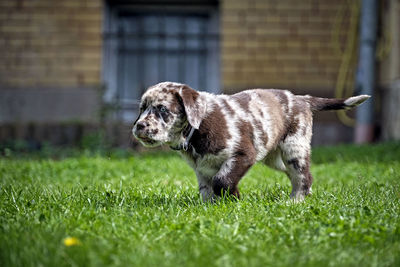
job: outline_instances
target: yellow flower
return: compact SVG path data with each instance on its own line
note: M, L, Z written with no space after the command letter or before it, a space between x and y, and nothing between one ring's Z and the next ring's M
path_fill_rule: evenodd
M82 244L79 239L78 239L75 237L68 237L64 239L63 242L65 246L73 246L80 245Z

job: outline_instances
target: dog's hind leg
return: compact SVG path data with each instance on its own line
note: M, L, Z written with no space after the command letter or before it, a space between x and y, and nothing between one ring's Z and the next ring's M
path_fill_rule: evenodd
M283 161L286 166L286 173L291 181L292 187L292 191L290 195L291 199L298 201L302 201L306 195L311 194L311 187L313 180L313 178L310 172L310 157L311 149L310 140L311 136L293 135L292 136L288 136L281 142L280 147L282 151L282 157Z

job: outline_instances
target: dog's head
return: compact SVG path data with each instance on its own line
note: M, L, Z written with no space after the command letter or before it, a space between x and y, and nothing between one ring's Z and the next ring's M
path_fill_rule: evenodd
M135 122L132 130L133 134L143 145L151 147L157 146L163 144L174 146L181 144L184 140L182 132L189 123L193 128L198 129L203 118L206 112L206 104L204 100L198 92L186 85L178 83L168 82L163 82L150 87L144 94L141 99L139 116Z

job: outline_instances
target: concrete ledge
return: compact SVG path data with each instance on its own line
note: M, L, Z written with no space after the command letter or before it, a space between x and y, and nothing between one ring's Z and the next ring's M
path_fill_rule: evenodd
M47 144L57 146L69 145L76 146L80 146L85 143L94 143L93 145L100 141L112 147L136 147L138 143L133 138L131 134L132 125L125 124L118 122L109 122L101 126L100 124L78 123L43 123L15 124L0 124L0 148L17 141L24 141L27 146L31 149L40 149L43 144Z
M9 123L55 123L72 121L87 122L93 123L98 122L101 103L100 89L96 88L4 88L0 87L0 124Z
M313 127L313 131L312 144L313 146L328 145L335 145L345 143L352 143L353 141L354 129L339 123L329 122L314 122Z

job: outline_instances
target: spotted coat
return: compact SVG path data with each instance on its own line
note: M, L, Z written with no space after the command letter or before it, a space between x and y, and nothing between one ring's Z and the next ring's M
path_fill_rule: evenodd
M294 95L287 90L263 89L256 89L248 90L232 95L217 95L197 91L184 84L169 82L163 82L150 87L142 97L140 108L140 114L133 127L133 134L144 146L156 146L162 144L167 144L172 148L178 150L194 170L198 180L200 193L204 201L212 200L224 193L228 193L240 198L238 183L253 164L259 161L277 170L285 172L291 181L292 187L291 198L297 201L303 200L306 195L310 194L313 178L310 172L310 161L313 112L321 110L341 109L354 107L370 97L365 95L352 97L345 99L332 99ZM186 147L182 145L186 142L190 144Z

